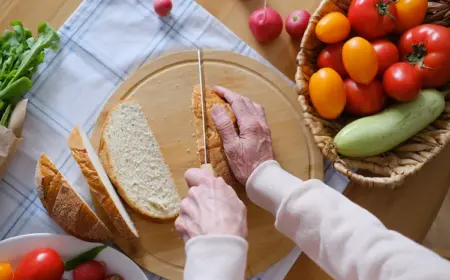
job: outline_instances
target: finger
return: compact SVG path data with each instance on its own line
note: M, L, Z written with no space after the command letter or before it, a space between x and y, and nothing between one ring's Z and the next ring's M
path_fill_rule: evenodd
M209 184L213 178L215 177L205 170L197 168L190 168L192 169L188 169L185 173L185 179L189 187L199 186L201 184Z
M214 91L220 96L226 100L230 105L238 120L239 121L245 118L246 116L251 115L250 109L247 107L247 103L252 102L247 98L242 96L228 89L219 86L215 86L217 87L214 87Z
M175 223L175 228L180 235L184 242L186 242L189 240L189 236L187 228L184 217L180 216L176 219Z
M215 86L213 89L219 96L223 98L231 105L237 100L240 99L242 99L242 96L226 88L219 86Z
M259 104L255 103L254 106L255 104L256 111L258 115L264 118L264 120L266 120L265 111L263 106Z
M189 217L194 218L197 216L197 210L193 204L194 203L191 198L186 198L182 200L180 204L180 213L181 215L185 215Z
M249 112L253 114L254 114L258 113L256 111L255 103L251 100L248 98L244 98L244 101Z
M225 145L234 141L238 138L238 136L235 130L233 123L228 115L226 111L223 107L219 105L215 105L213 108L212 113L212 117L215 125L224 144Z

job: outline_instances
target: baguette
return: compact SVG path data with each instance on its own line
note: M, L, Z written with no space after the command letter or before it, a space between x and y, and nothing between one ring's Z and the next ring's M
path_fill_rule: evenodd
M138 232L134 224L126 210L116 191L110 181L101 163L99 158L91 144L86 134L77 126L72 131L68 138L68 143L72 153L73 158L76 160L90 188L91 192L95 198L100 204L103 209L120 235L126 239L134 239L139 237Z
M99 155L105 169L109 177L119 193L128 206L136 212L149 218L163 221L175 218L179 212L180 198L169 168L165 161L159 146L150 128L146 117L140 105L135 100L126 100L119 103L110 113L103 128L100 142Z
M71 235L83 240L93 242L101 242L109 240L112 235L105 225L86 203L79 194L75 191L62 174L48 157L48 156L42 153L37 165L35 177L38 195L44 207L47 211L50 217L65 231Z
M229 166L225 152L223 148L222 141L212 118L212 110L215 105L219 105L225 108L237 132L237 121L235 116L228 103L213 91L209 88L205 88L204 93L205 127L207 139L207 158L214 170L215 175L224 179L226 183L232 186L239 185L233 174ZM205 164L204 159L204 150L202 122L202 107L200 89L199 85L194 87L192 95L192 106L195 119L197 146L199 157L201 164Z

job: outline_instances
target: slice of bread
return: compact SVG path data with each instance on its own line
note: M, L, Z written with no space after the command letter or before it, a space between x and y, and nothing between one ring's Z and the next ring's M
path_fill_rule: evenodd
M175 218L179 212L180 198L169 168L165 161L159 146L150 128L146 117L140 105L135 100L126 100L119 103L109 114L102 131L99 152L100 158L109 177L123 199L134 211L147 217L159 220L167 220Z
M238 184L237 180L235 179L229 166L225 152L222 145L222 141L213 121L212 116L212 109L215 105L219 105L225 108L237 131L237 121L235 116L228 103L208 87L204 89L205 115L205 127L207 139L207 155L209 163L211 163L217 177L222 177L229 185L234 186ZM201 164L204 164L204 149L202 125L202 118L200 86L196 85L194 88L192 95L192 106L195 119L197 142L197 147Z
M109 217L112 223L120 235L126 239L131 239L138 238L138 232L134 224L126 210L116 191L110 181L105 171L97 154L91 144L86 134L77 126L72 131L68 138L68 143L71 150L73 158L76 160L84 176L90 187L91 192L104 211Z
M37 165L35 177L38 195L44 207L55 222L66 232L78 238L86 241L97 242L106 241L110 239L111 233L104 224L85 202L79 194L75 191L62 174L45 154L42 154Z

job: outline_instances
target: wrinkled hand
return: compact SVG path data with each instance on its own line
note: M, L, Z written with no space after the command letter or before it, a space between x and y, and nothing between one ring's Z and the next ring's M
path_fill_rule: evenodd
M213 109L213 120L218 130L222 140L224 149L227 156L228 162L236 178L241 184L245 185L252 172L263 162L274 158L272 147L272 142L270 130L267 123L263 106L254 102L249 99L222 87L215 87L214 90L229 103L236 116L238 123L240 135L235 132L233 125L224 108L216 105Z
M180 210L180 214L174 223L177 230L183 237L185 241L200 235L214 235L214 234L239 236L245 238L247 234L247 223L246 214L247 210L244 204L238 197L232 187L228 186L222 178L216 178L205 170L199 169L189 169L185 174L185 178L190 188L187 197L182 200Z

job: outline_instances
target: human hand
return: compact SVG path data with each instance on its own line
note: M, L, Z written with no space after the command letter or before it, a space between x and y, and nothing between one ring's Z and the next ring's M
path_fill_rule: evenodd
M216 105L213 109L213 120L222 140L224 149L227 156L228 162L236 178L241 184L245 185L252 172L263 162L269 160L274 159L271 134L266 120L263 106L252 101L249 98L241 96L223 87L215 87L214 90L218 95L227 100L236 116L240 132L238 136L235 130L232 122L228 116L224 108Z
M232 187L228 186L222 178L216 178L205 170L195 168L187 170L185 174L185 178L190 188L187 197L181 201L180 214L175 223L176 230L182 235L185 241L200 235L214 235L214 234L239 236L245 238L247 234L247 210L244 204L238 197Z

